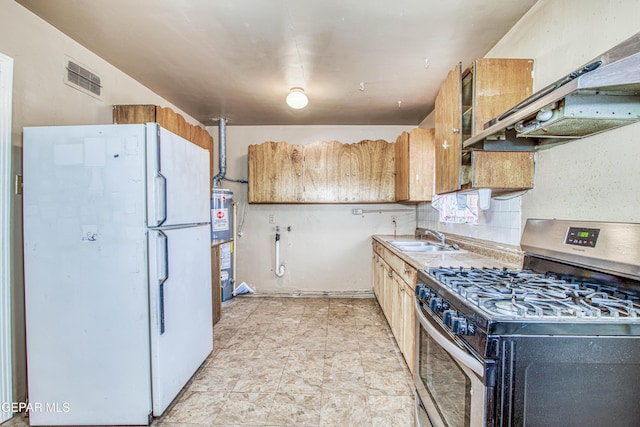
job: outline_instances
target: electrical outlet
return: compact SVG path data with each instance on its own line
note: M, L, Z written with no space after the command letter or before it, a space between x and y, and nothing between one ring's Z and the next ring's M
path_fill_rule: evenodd
M274 224L275 222L275 215L271 214L270 214L268 218L269 220L269 224Z

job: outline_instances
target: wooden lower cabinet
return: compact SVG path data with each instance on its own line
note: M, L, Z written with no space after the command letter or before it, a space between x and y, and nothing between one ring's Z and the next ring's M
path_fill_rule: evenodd
M402 294L402 304L403 326L402 341L403 355L412 374L414 371L414 362L415 356L414 352L415 346L415 329L416 321L414 305L415 298L414 289L405 285Z
M414 372L415 326L414 297L416 270L389 251L383 248L379 243L374 241L373 266L373 290L387 320L398 345L411 372ZM398 266L399 260L402 266L402 271L398 271L391 266ZM406 276L410 282L405 281Z
M215 325L220 320L222 313L221 282L220 271L220 244L211 247L212 273L212 324Z

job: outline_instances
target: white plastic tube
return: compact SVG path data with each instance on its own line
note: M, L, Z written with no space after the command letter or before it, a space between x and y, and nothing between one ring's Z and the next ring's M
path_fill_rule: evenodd
M275 267L274 271L277 277L283 277L285 273L285 267L284 263L280 264L280 235L277 231L276 233L275 242Z

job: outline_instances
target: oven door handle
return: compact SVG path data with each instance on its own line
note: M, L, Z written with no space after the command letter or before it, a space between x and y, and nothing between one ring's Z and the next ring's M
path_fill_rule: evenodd
M466 350L461 348L445 336L439 332L425 316L417 299L415 302L415 308L416 314L420 323L425 329L428 334L442 347L456 360L460 362L477 374L480 378L484 377L484 368L482 363L478 361L475 357L469 354Z

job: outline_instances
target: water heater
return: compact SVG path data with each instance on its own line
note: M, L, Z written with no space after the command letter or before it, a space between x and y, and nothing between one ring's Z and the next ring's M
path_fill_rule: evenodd
M227 301L233 297L233 286L234 282L233 275L233 253L234 249L233 222L233 192L226 189L213 189L211 201L211 234L212 244L220 243L220 272L222 301Z
M232 191L225 189L212 189L211 208L211 220L212 242L221 242L228 241L233 239L233 217L232 213L233 195Z

